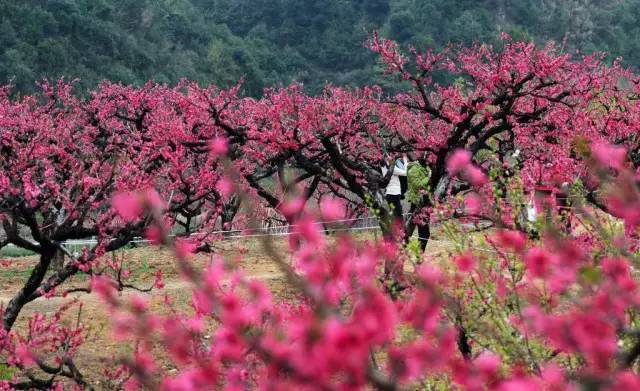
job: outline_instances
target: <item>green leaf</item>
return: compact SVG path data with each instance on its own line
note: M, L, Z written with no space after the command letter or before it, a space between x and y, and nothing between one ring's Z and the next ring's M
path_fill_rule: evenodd
M587 267L583 267L580 271L580 275L587 283L596 284L600 282L601 278L601 273L599 269L593 266L585 266Z

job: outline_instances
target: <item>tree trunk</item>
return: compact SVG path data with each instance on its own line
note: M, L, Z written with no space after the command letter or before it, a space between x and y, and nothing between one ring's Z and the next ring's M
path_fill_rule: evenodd
M56 250L43 252L40 257L40 260L33 270L27 281L17 294L12 298L6 307L3 317L3 326L6 331L10 331L24 305L31 301L30 297L40 286L49 268L52 261L55 256Z
M53 258L51 263L51 267L52 271L56 272L62 269L64 265L64 253L60 250L58 250L55 254Z
M191 223L192 217L189 213L189 215L185 216L185 226L184 224L185 230L185 236L190 236L191 234Z
M225 238L230 236L231 231L233 228L233 221L239 209L241 202L240 197L234 195L229 202L224 205L221 215L221 227L224 234Z

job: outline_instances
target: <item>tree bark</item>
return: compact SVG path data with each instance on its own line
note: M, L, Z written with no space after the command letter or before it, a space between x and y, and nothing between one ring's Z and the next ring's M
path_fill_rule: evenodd
M233 226L232 224L239 209L241 203L241 199L238 195L233 195L230 201L224 205L221 215L221 227L225 237L229 237Z
M57 250L52 260L51 265L51 270L55 272L56 272L62 269L64 265L64 254L61 250Z
M33 270L27 281L17 294L12 298L5 309L3 317L3 326L6 331L10 331L24 305L25 305L33 299L29 299L35 291L39 288L47 272L56 253L56 250L52 250L48 251L44 251L40 256L40 260Z

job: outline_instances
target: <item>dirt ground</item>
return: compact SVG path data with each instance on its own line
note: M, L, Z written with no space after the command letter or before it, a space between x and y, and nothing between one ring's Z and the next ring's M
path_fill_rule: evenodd
M107 365L115 368L115 360L132 351L131 344L115 341L111 335L108 315L96 295L84 293L73 293L64 297L60 295L50 298L40 298L25 306L16 325L18 331L24 328L26 320L35 312L52 314L63 304L73 300L79 301L66 315L66 321L76 323L81 305L80 320L86 329L87 337L76 358L79 368L98 389L102 388L100 383L101 373L97 370ZM152 310L162 313L168 310L164 300L166 294L170 297L176 309L187 309L191 298L189 284L181 279L177 270L174 256L171 250L155 247L140 247L116 252L113 256L122 257L131 274L129 282L141 287L147 287L153 284L157 270L161 270L164 276L165 287L147 294L129 290L119 293L124 298L134 294L147 296ZM262 244L256 239L219 242L216 246L216 254L222 255L228 261L237 262L246 276L264 281L268 284L274 295L285 300L294 293L287 285L276 265L264 252ZM11 266L0 268L0 305L5 305L26 279L37 259L33 257L12 258ZM58 289L61 291L72 288L87 287L90 281L85 274L74 277ZM427 249L427 255L436 256L447 252L447 247L441 242L431 242ZM196 268L202 269L210 262L211 254L195 255L191 261ZM277 239L274 243L282 254L286 254L287 243L285 239ZM167 363L166 370L173 370Z

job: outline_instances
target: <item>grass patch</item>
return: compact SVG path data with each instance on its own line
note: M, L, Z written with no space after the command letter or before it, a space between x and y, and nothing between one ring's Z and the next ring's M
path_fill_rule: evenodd
M0 279L7 280L20 279L24 279L28 278L31 274L32 272L32 268L18 270L12 269L1 269L0 267Z
M18 247L11 245L3 247L0 251L0 257L7 258L15 258L28 256L35 255L35 253L29 250Z
M4 364L0 364L0 381L11 381L13 378L15 374L15 368L11 367L8 366Z

